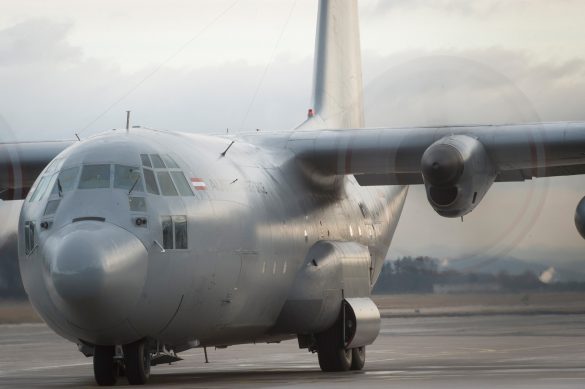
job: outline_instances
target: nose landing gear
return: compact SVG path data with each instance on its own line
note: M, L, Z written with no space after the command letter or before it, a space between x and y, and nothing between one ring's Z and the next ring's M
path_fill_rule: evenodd
M95 346L93 362L94 366L94 376L97 384L101 386L111 386L116 384L117 377L125 375L131 385L142 385L146 383L150 375L151 359L150 351L146 340L142 340L123 346L123 352L124 356L122 359L116 358L115 346Z
M150 374L151 360L150 350L145 339L123 346L124 354L124 361L126 372L126 377L131 385L144 385L148 379Z
M100 386L110 386L115 385L118 375L119 362L114 359L115 355L115 346L95 346L93 360L95 382Z

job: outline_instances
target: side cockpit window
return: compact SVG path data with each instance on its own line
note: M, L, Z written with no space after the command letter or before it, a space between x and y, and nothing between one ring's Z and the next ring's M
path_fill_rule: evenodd
M44 212L44 216L49 216L55 214L59 205L61 200L59 199L55 200L52 200L48 201Z
M149 157L148 154L141 154L140 157L141 157L142 165L146 167L152 167L152 165Z
M37 185L32 190L28 201L30 202L39 201L47 197L47 193L50 198L58 196L62 197L63 193L70 191L74 188L79 172L79 167L75 167L62 170L58 173L47 174L40 178Z
M61 197L64 193L68 192L74 189L77 179L79 172L79 167L72 167L74 168L63 169L58 175L52 190L51 194L52 196L57 195Z
M144 168L144 175L146 187L147 191L152 194L159 195L159 192L157 184L152 170Z
M80 180L78 188L81 189L87 189L110 188L110 164L105 164L103 165L87 165L83 166Z
M73 190L77 182L80 168L78 167L71 168L68 168L61 171L54 178L54 182L43 216L50 216L55 214L65 193Z
M161 193L166 196L178 196L178 193L171 179L168 171L158 171L157 174L158 181L161 189Z
M179 167L178 165L170 155L163 155L161 156L167 168L174 169L179 169Z
M164 154L140 154L143 167L145 184L147 192L154 194L161 194L164 196L194 196L192 189L187 181L183 172L175 160L170 155Z
M43 176L40 180L36 186L29 199L29 202L32 202L40 200L44 195L49 185L51 178L51 176Z
M150 157L154 168L160 169L164 169L166 167L160 156L157 154L151 154Z
M172 177L172 179L176 186L179 192L182 196L193 196L192 191L184 175L181 171L171 171L170 173Z

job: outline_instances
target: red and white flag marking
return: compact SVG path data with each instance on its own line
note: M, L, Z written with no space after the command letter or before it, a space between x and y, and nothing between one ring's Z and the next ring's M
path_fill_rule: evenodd
M206 190L207 188L206 184L202 178L191 178L191 182L194 189L197 190Z

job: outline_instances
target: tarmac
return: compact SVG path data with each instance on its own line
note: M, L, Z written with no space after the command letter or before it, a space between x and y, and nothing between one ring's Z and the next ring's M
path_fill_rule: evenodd
M208 349L209 363L204 363L203 349L192 349L180 354L185 359L175 364L153 367L149 386L175 388L200 387L211 388L292 386L307 388L349 387L436 388L585 388L585 315L566 315L504 315L453 317L384 318L380 335L374 344L368 347L366 367L363 371L343 373L322 373L319 369L316 355L298 348L296 341L289 341L278 344L264 344L235 346L224 349ZM0 325L0 387L95 387L91 358L85 358L74 345L60 338L43 324ZM127 380L120 378L118 386L127 385Z

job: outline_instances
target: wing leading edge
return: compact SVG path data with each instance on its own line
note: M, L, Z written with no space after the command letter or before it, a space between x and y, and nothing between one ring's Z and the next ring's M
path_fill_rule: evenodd
M465 135L478 141L483 145L496 170L496 182L522 181L536 177L559 176L585 174L585 122L564 122L562 123L544 123L513 125L459 126L383 129L364 129L305 131L297 131L291 134L286 145L296 154L298 159L316 174L325 175L354 175L361 185L401 185L424 184L421 172L421 160L424 152L435 142L456 135Z

